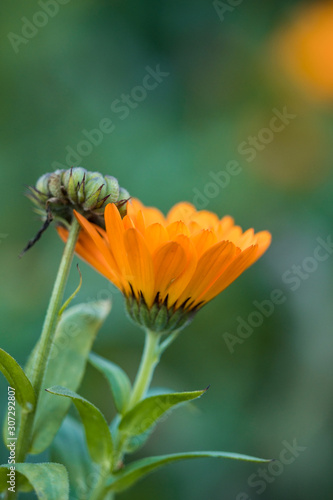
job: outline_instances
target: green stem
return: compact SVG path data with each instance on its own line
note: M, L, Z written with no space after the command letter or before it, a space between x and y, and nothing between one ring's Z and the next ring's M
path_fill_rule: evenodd
M58 319L58 315L61 305L74 253L75 247L80 230L80 226L76 219L73 217L67 240L62 257L45 318L36 356L34 363L34 369L32 373L31 380L38 401L49 356ZM31 439L31 435L37 403L34 411L27 413L22 413L22 416L16 450L16 463L24 462L25 457L29 450Z
M140 364L133 388L128 406L126 410L127 412L131 409L140 401L144 398L149 387L153 376L154 370L159 361L161 353L159 349L160 335L148 329L146 331L145 344ZM127 440L127 436L116 433L115 442L116 444L114 458L115 467L123 459L124 450ZM114 497L105 497L105 478L101 475L100 479L91 494L88 500L104 500L104 498L110 500Z
M142 399L143 399L150 385L156 365L158 364L160 356L158 346L159 348L160 335L148 329L146 331L145 344L140 366L134 384L127 411L133 407Z
M178 336L181 330L180 328L179 330L175 330L173 333L169 334L167 338L161 343L159 347L159 351L158 351L160 356L174 341Z
M106 499L105 494L105 489L106 479L109 475L109 471L101 470L99 479L97 483L91 493L89 500L104 500ZM112 497L107 497L108 500L111 500Z

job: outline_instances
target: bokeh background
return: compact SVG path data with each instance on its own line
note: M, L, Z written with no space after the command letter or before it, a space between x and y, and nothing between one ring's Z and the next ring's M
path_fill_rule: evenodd
M191 409L178 409L160 426L137 456L207 449L232 451L277 458L289 442L306 448L267 483L262 495L247 480L258 471L258 464L208 460L177 464L152 475L118 498L172 500L244 499L305 500L332 498L333 325L333 256L328 253L325 261L312 260L320 237L325 241L333 234L332 118L333 90L333 3L271 0L208 2L202 0L121 2L102 0L58 1L58 12L36 31L26 20L44 24L36 12L42 11L38 2L2 2L1 11L1 199L0 253L1 257L1 346L23 363L38 338L63 245L53 228L48 230L39 243L20 260L18 254L41 225L24 193L24 186L58 167L75 165L115 176L132 194L166 212L174 203L185 199L220 215L231 214L243 228L269 229L274 241L266 255L209 305L205 307L165 355L156 373L154 384L178 390L195 390L211 385L209 392ZM75 302L112 297L114 307L93 348L121 365L134 378L143 343L143 333L126 319L122 297L102 278L81 262L84 284ZM267 300L274 289L281 289L285 300L241 343L235 344L232 354L226 342L226 332L237 336L237 326L257 309L253 302ZM111 418L114 410L104 379L89 366L79 393L92 400ZM115 127L89 154L65 159L70 147L77 153L85 131L96 129L103 118L111 119ZM143 97L135 87L141 85L149 67L156 70L157 65L164 74L156 88ZM115 111L115 101L132 92L139 97L128 113ZM278 132L271 129L273 114L286 113ZM1 415L5 404L7 382L0 378ZM78 276L73 267L66 294L76 288ZM237 174L225 176L230 161L237 162ZM0 459L7 461L7 450L1 445ZM219 185L211 179L214 174L224 181Z

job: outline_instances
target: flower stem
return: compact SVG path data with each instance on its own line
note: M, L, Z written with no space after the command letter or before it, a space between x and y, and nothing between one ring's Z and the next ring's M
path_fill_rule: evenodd
M156 365L158 364L160 356L158 346L159 348L160 335L152 331L147 329L146 333L144 350L138 372L135 381L129 404L128 410L135 406L141 399L143 399L150 385Z
M160 359L161 353L164 351L160 349L160 343L161 335L146 328L145 344L140 364L133 387L129 402L126 409L126 412L130 411L132 408L144 398L150 385L154 371ZM118 468L118 464L122 461L128 436L115 431L115 440L114 467L112 472ZM111 500L115 495L109 492L109 497L104 497L103 492L105 495L105 479L102 475L100 479L90 495L89 500L104 500L104 498Z
M62 257L46 314L34 364L34 368L31 377L31 382L35 391L38 402L43 380L45 373L53 340L54 334L58 320L58 315L61 305L74 253L75 247L80 229L80 225L74 217L69 232L68 237ZM29 450L31 439L31 435L37 403L35 409L29 413L22 413L22 416L16 450L16 459L17 463L24 462L25 457Z
M147 329L145 339L145 344L140 364L134 384L129 403L126 410L128 411L144 398L149 387L153 376L154 370L160 359L159 345L160 339L160 335L152 331ZM117 470L117 464L123 459L124 450L127 440L127 436L122 436L116 432L115 443L116 441L116 447L114 456L115 470ZM88 500L104 500L105 488L105 478L101 475L100 479L91 493ZM111 496L105 498L109 500L113 498L112 492L108 494Z
M99 479L97 483L94 487L89 498L89 500L104 500L106 499L111 500L112 497L113 499L113 494L111 497L110 493L106 498L105 493L106 478L108 475L108 471L104 470L101 470Z

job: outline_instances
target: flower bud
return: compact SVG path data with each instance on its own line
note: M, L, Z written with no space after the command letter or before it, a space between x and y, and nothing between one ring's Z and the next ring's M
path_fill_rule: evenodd
M52 196L56 198L60 198L62 195L61 187L62 185L62 171L58 170L56 171L50 175L48 186L49 192Z
M69 198L72 203L78 203L78 197L81 183L83 183L87 171L81 167L71 168L68 175L66 170L66 176L63 177L64 186L67 192Z
M127 204L126 202L129 198L130 200L130 195L128 191L125 189L121 187L120 186L118 200L119 200L117 206L120 214L122 218L127 214Z
M47 210L51 210L52 214L55 219L62 220L70 223L72 219L74 209L84 214L86 218L103 227L105 226L103 217L105 206L110 202L116 203L122 216L126 214L126 201L129 197L129 193L124 189L119 187L117 179L109 175L105 176L98 172L90 172L80 166L66 170L56 170L55 172L45 174L38 179L35 187L29 187L29 191L28 197L46 214ZM118 203L123 199L124 203Z
M122 200L126 200L130 198L130 195L128 191L124 188L120 187L119 192L118 200L120 201Z
M114 202L118 201L119 197L120 190L118 180L114 177L107 175L105 176L106 186L106 193L100 193L103 195L109 194L109 199L107 200L108 204L110 202L114 203Z
M43 175L37 180L35 188L40 193L46 195L50 195L48 186L50 178L52 174L48 173L47 173Z

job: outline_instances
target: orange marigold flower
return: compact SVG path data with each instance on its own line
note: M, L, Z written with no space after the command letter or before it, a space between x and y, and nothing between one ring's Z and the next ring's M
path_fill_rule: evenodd
M243 232L230 216L226 216L220 220L214 213L204 210L198 212L192 204L185 202L179 203L171 209L166 217L157 208L145 207L139 200L133 199L127 203L127 215L122 219L115 204L111 203L105 207L105 231L87 220L77 212L75 214L82 228L75 251L86 261L119 288L126 298L128 312L133 319L143 326L159 332L174 330L184 326L193 316L195 312L227 287L265 252L271 241L271 233L264 231L255 234L253 228ZM59 228L59 234L66 241L67 230Z

